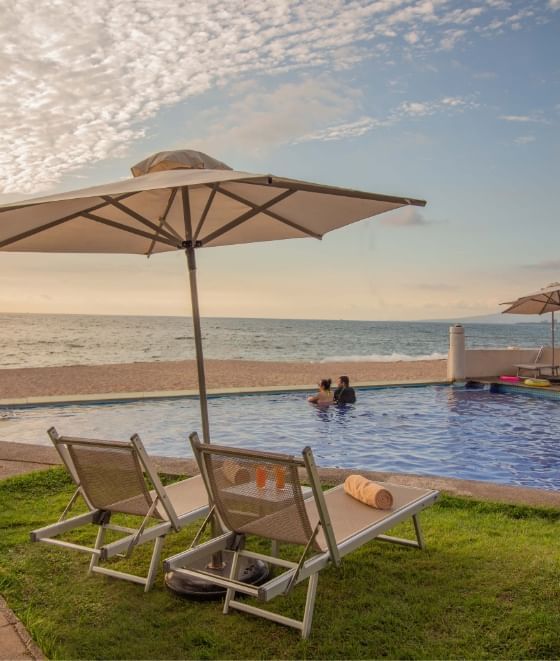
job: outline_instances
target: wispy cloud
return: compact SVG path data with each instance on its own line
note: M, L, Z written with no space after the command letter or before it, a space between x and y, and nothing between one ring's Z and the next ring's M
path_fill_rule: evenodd
M294 137L305 134L318 124L326 124L344 117L353 112L361 95L360 91L335 81L329 76L321 76L314 78L304 76L294 82L282 84L272 89L263 88L254 83L247 83L241 93L230 96L230 102L225 109L220 108L200 115L197 122L197 136L188 138L189 146L217 154L225 149L237 149L259 154L275 146L292 142ZM360 128L358 121L354 130L358 136ZM199 126L204 127L202 136Z
M379 222L384 225L394 227L413 227L424 226L428 224L428 222L424 217L423 213L416 207L410 206L406 206L396 210L388 214L383 215Z
M524 145L532 143L536 141L536 137L533 135L523 135L525 136L520 136L514 139L515 144Z
M539 114L529 115L517 115L511 114L509 115L500 115L499 119L509 122L526 123L547 123L547 120L543 116Z
M362 116L354 120L338 123L301 136L294 140L293 143L299 143L313 141L329 141L346 139L361 136L373 130L391 126L408 119L419 119L438 114L450 114L464 112L465 110L478 108L479 104L470 97L447 96L436 100L426 101L404 101L384 117Z
M545 271L551 271L560 272L560 259L547 259L536 262L523 265L522 264L522 268L530 270Z
M328 3L311 0L253 1L223 0L120 0L72 0L19 0L4 6L0 18L0 193L33 193L49 188L65 175L87 164L125 154L130 145L144 135L150 122L161 109L215 88L236 84L243 77L266 77L291 71L344 70L367 58L376 57L388 62L401 55L404 44L410 53L453 49L473 31L484 33L522 25L558 7L558 0L519 11L496 0L465 9L458 0L334 0ZM493 27L498 11L500 26Z

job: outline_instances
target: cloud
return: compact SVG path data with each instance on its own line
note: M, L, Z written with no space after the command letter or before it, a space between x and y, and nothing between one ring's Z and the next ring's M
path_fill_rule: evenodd
M548 0L548 6L553 10L559 10L560 8L560 0Z
M548 11L558 9L558 0L519 11L495 0L465 9L458 0L334 0L328 3L311 0L254 1L222 0L95 0L19 0L4 6L0 18L0 193L35 193L53 187L63 176L105 159L120 157L150 130L150 123L162 109L217 88L225 89L249 77L260 80L291 71L336 71L348 69L364 59L376 57L388 63L401 56L403 40L407 45L407 54L453 48L470 35L466 30L490 31L499 11L501 24L520 26L543 18Z
M514 143L521 145L529 144L536 141L536 137L532 135L523 135L525 136L520 136L514 139Z
M406 206L392 212L383 216L379 222L384 225L394 227L411 227L424 226L428 224L421 211L417 207L411 206Z
M522 268L530 270L545 271L553 271L560 272L560 259L550 259L546 260L542 260L534 263L522 265Z
M500 115L499 119L510 122L527 123L546 123L546 120L542 116L532 115Z
M294 140L293 144L312 141L328 141L339 140L361 136L375 129L392 126L407 119L417 119L441 113L451 114L477 108L478 104L473 99L465 97L444 97L431 101L407 101L403 102L384 117L362 116L355 120L339 123L301 136Z
M240 95L235 95L226 108L202 114L196 124L204 126L204 134L200 138L200 131L197 127L199 137L187 139L191 147L217 154L225 148L238 149L258 154L274 146L292 142L295 136L304 135L318 124L326 124L352 113L361 95L359 91L333 80L331 76L321 76L314 78L304 76L295 82L282 84L272 89L261 88L250 82Z
M387 126L391 123L388 120L384 121L371 117L362 117L354 121L338 124L325 129L306 134L293 141L294 144L312 141L331 141L362 136L375 128Z

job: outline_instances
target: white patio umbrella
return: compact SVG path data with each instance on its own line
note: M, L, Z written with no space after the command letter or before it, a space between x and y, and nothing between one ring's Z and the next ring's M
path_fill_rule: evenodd
M415 199L363 192L295 180L268 174L253 174L237 171L203 153L190 150L157 153L131 168L135 177L103 185L25 201L0 207L0 250L18 252L85 253L121 253L149 255L172 250L185 250L188 263L197 366L203 439L209 443L210 438L197 286L195 250L199 248L294 238L321 238L326 232L407 205L425 206L425 201Z
M551 333L552 355L552 366L556 366L555 359L555 323L554 312L560 310L560 283L556 282L550 284L534 293L523 296L512 302L502 303L510 307L502 311L502 313L540 315L547 313L551 313Z

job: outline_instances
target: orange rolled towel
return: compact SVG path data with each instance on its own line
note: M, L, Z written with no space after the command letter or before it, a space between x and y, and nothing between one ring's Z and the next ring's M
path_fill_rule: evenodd
M234 485L244 484L250 481L250 474L249 470L233 460L227 459L222 463L222 471L225 478Z
M344 486L344 490L347 494L365 504L372 507L384 510L390 509L393 505L393 497L390 491L383 487L359 475L350 475L345 481Z

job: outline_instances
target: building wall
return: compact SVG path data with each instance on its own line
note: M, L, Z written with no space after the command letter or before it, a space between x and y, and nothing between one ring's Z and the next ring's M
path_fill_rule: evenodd
M516 364L534 363L539 347L531 349L465 349L465 378L490 377L502 375L515 375L517 371ZM538 362L552 363L552 353L551 348L545 348ZM558 365L560 357L560 347L555 352L555 361Z

